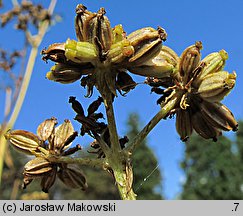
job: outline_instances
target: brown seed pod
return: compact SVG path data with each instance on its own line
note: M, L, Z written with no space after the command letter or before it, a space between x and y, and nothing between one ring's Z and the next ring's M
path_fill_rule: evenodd
M61 152L62 151L68 148L72 143L70 141L67 146L66 143L67 145L66 141L72 136L76 134L73 133L75 133L74 129L70 121L66 119L63 124L62 124L55 128L54 146L54 150L56 154L60 154Z
M42 139L40 140L45 141L53 134L54 130L55 127L57 123L57 119L55 117L51 117L53 118L47 119L38 126L37 131L37 135Z
M202 48L202 43L199 41L192 45L188 47L188 48L184 50L181 56L181 58L179 68L180 75L183 79L185 83L189 81L193 76L193 72L199 64L199 63L201 59L201 55L200 51Z
M42 59L45 61L49 60L60 63L65 63L67 62L67 58L65 56L65 43L53 43L55 44L51 44L47 49L43 49L41 52L41 55L43 55Z
M55 166L49 174L48 172L48 175L43 176L41 180L41 187L43 192L48 193L49 190L53 185L55 183L57 171L57 167Z
M88 185L87 184L86 179L81 170L75 166L72 166L70 165L66 168L60 169L57 174L60 180L68 187L76 189L81 188L79 189L83 190L87 189Z
M180 137L183 142L187 141L187 140L191 135L193 130L192 126L191 117L191 113L189 109L185 110L179 109L176 113L176 129Z
M103 102L103 98L102 97L98 97L98 99L92 102L89 106L87 110L88 112L88 116L90 116L90 115L95 113L98 109L102 103Z
M40 177L44 175L45 175L53 170L53 168L52 164L45 159L41 157L36 157L25 164L24 169L24 175L31 177Z
M37 147L41 145L41 141L39 137L32 133L24 130L10 130L5 134L5 138L11 143L13 147L22 152L26 154L32 154L32 151L37 151Z
M150 27L146 27L133 32L127 36L127 38L130 43L134 48L135 51L133 56L129 59L129 61L133 66L137 65L137 66L147 61L155 56L160 52L162 41L166 39L166 34L165 30L160 27L156 30Z

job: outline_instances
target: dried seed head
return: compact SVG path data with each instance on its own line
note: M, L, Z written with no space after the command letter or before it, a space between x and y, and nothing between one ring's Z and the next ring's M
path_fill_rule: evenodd
M80 188L80 189L84 190L88 187L85 176L83 174L80 169L79 169L75 166L69 166L69 167L62 169L61 168L58 172L58 176L63 183L67 186L71 188L76 188L76 189Z
M96 112L102 103L103 102L103 98L102 97L98 97L98 99L92 102L89 106L87 110L88 112L88 116L90 116Z
M210 124L207 120L199 111L195 109L195 106L191 107L194 109L191 117L192 125L194 130L201 136L206 139L212 139L215 141L216 141L218 136L221 135L221 131L217 128Z
M134 64L131 65L139 65L143 63L157 55L160 52L162 40L165 40L166 36L166 34L165 30L159 27L156 31L155 29L148 27L146 27L133 32L127 36L127 38L132 46L134 47L135 51L134 55L129 59L129 62Z
M215 73L207 75L202 81L198 89L198 92L201 97L206 100L210 102L218 102L222 100L231 90L234 87L236 78L236 73L234 72L231 74L225 71L220 71Z
M12 145L14 147L18 150L26 154L32 154L33 151L37 151L37 147L41 144L41 139L40 141L39 137L32 133L24 130L15 130L11 131L8 131L5 135L5 137Z

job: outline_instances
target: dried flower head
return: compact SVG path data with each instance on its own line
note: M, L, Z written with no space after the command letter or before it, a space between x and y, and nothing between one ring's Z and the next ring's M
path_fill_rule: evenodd
M11 10L5 13L0 15L1 23L1 27L3 27L13 19L16 17L17 19L16 29L23 30L23 31L27 30L28 26L31 24L38 28L40 23L46 20L50 22L52 18L48 10L44 9L42 5L38 4L34 4L30 1L23 1L18 5L14 6Z
M202 60L200 51L202 48L202 42L196 42L195 44L188 47L181 55L178 69L174 74L174 81L175 85L170 87L164 91L160 89L162 94L170 92L170 96L164 98L159 102L162 102L162 106L176 95L180 99L174 111L169 114L176 113L176 128L180 136L182 141L186 141L192 133L193 129L201 136L207 139L212 138L215 142L223 129L225 131L233 130L233 131L237 130L238 125L231 111L224 105L220 101L231 91L235 84L236 76L235 71L231 74L223 70L226 61L228 57L226 51L222 50L218 52L212 53L207 56ZM156 81L151 81L148 83L157 87L159 86L163 86L163 82L159 83L159 78L156 85ZM155 91L160 92L157 88Z
M59 156L66 156L72 154L81 149L80 145L70 148L72 142L78 134L75 132L71 123L69 120L65 120L64 123L56 127L57 123L56 118L52 117L54 118L47 119L38 126L37 131L37 135L27 131L21 130L15 130L9 131L5 134L5 138L10 142L12 146L24 153L37 156L25 164L24 169L24 173L23 188L26 188L27 185L31 183L33 179L41 178L41 186L43 191L47 193L54 183L56 179L57 174L63 182L67 185L67 177L63 177L63 175L67 176L66 175L71 172L70 176L74 173L77 173L76 177L80 178L80 182L76 182L76 187L71 184L72 188L77 188L85 189L87 185L85 178L81 171L77 168L73 169L73 168L64 163L56 163L48 161L48 156L52 155ZM70 177L70 178L70 182L75 181Z
M65 43L54 44L50 46L42 51L44 61L49 59L57 63L48 73L46 77L51 80L63 83L70 83L80 79L84 75L88 75L82 78L81 85L87 88L87 96L91 96L95 85L102 94L104 88L115 96L117 91L126 93L132 89L135 88L136 84L127 72L127 71L144 76L159 77L169 77L173 71L178 59L174 59L173 55L168 57L166 49L162 49L162 41L166 40L167 35L164 29L160 27L156 29L149 27L143 28L133 32L127 36L121 25L111 28L109 19L105 15L105 9L101 8L97 13L91 13L84 5L80 4L76 6L75 28L78 41L68 39Z

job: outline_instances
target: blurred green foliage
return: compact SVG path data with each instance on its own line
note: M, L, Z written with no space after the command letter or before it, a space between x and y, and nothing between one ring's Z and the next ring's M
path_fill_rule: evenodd
M220 137L217 142L206 140L195 135L190 138L190 140L186 144L185 157L181 165L182 168L185 172L185 181L180 199L189 199L212 200L222 200L243 199L243 124L242 120L239 124L239 129L236 135L235 141L231 140L224 136Z

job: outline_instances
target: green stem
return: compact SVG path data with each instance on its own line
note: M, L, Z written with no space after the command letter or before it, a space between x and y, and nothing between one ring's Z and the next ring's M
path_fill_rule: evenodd
M75 164L86 165L94 167L98 167L103 168L105 165L105 160L103 159L97 158L75 158L64 156L55 156L52 155L47 157L47 159L51 162L60 163Z
M121 148L119 143L119 139L116 126L114 111L113 106L111 94L106 100L106 106L105 104L107 118L109 131L110 135L110 140L112 144L111 147L113 153L116 152L121 152Z
M149 122L136 136L132 141L128 147L125 149L129 152L132 153L138 146L147 136L153 128L157 125L159 121L165 117L175 106L180 98L180 95L176 93L174 93L173 97L166 103L165 104L161 109Z

